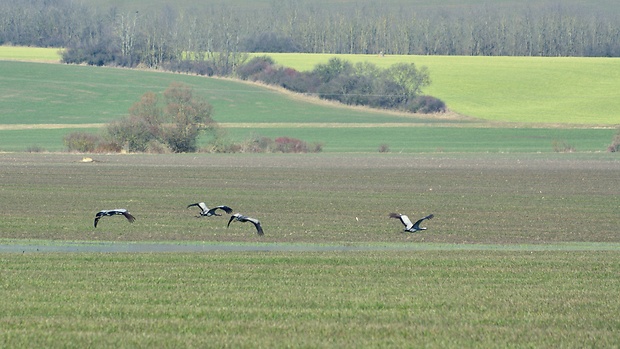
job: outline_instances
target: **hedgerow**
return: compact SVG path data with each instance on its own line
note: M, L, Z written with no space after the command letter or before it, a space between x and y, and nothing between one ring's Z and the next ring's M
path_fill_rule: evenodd
M376 108L393 109L421 113L431 113L444 112L446 107L444 102L431 96L424 96L420 95L422 88L430 84L429 73L425 67L419 69L413 64L397 64L386 69L381 69L371 63L362 63L354 65L346 61L334 57L326 64L319 64L311 72L300 72L290 68L277 66L270 57L263 56L254 58L238 68L238 77L245 80L256 81L279 86L294 92L316 95L323 99L333 100L350 105L362 105Z

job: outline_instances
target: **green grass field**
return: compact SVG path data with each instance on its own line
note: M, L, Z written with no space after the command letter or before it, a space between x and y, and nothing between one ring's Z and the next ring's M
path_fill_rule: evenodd
M616 97L616 91L620 89L620 59L596 58L500 57L424 56L337 55L336 57L352 62L371 62L381 67L388 67L396 63L406 62L428 67L433 82L424 92L444 100L451 109L462 114L489 120L524 122L591 124L620 124L620 99ZM323 54L270 54L269 55L279 64L303 71L311 70L316 64L325 63L335 55Z
M387 145L391 153L473 153L482 152L505 153L549 153L555 151L555 145L562 148L564 143L573 146L576 152L603 152L611 141L614 130L552 129L532 129L443 127L439 128L417 127L359 127L355 128L341 125L337 127L233 127L227 128L225 139L230 140L242 141L254 135L275 138L284 136L302 139L310 143L322 143L324 153L377 153L381 145ZM56 129L0 130L2 137L0 151L21 152L31 148L54 152L67 150L61 139L68 132L83 131L97 133L102 131L97 128L60 128ZM207 146L208 139L201 139L198 146Z
M0 45L0 59L3 60L37 62L44 62L57 63L61 61L61 49L57 48L26 47L22 46L12 46Z
M2 86L3 124L84 124L109 122L128 114L128 109L144 93L150 91L161 93L173 82L180 82L190 85L198 96L205 98L214 106L214 116L218 122L251 123L290 122L340 122L344 123L361 122L433 122L432 117L426 116L415 117L403 115L395 115L380 111L359 110L305 99L292 95L282 94L272 89L236 81L178 74L123 69L13 62L0 62L2 74Z
M303 71L310 70L320 63L326 63L331 57L338 57L351 62L371 62L381 67L387 67L397 63L405 62L428 67L433 83L424 92L444 100L451 109L459 113L481 119L530 123L587 124L619 124L620 101L615 93L620 87L620 59L612 58L483 57L441 56L398 56L350 55L270 53L271 57L279 64ZM0 57L7 59L17 58L52 61L55 54L58 60L57 49L24 48L0 46ZM22 69L32 69L27 66Z
M3 330L0 334L0 345L13 348L40 347L55 348L113 347L118 348L152 347L165 348L192 347L276 348L293 347L428 347L435 348L492 347L615 347L620 339L618 333L620 303L615 295L620 284L616 274L620 264L617 252L471 252L420 251L413 253L376 252L370 253L286 253L138 254L0 254L3 270L1 297Z

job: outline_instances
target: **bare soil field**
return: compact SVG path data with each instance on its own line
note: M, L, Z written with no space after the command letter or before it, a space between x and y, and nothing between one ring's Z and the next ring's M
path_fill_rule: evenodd
M36 154L0 153L0 178L3 184L0 195L3 216L0 222L0 238L78 241L143 241L347 244L386 243L499 244L534 244L576 242L620 242L617 228L620 224L620 161L605 154L462 154L406 155L402 154L348 155L309 154L303 155L255 155L247 154L225 155L192 154L182 155L90 155L94 162L82 163L83 154ZM252 225L235 222L227 228L228 217L196 218L197 212L185 207L201 200L211 206L224 204L241 213L260 219L266 235L258 238ZM424 222L428 230L417 234L403 233L399 221L387 218L390 211L408 214L413 219L433 212L435 219ZM132 225L121 217L105 217L96 229L92 226L94 215L99 209L126 208L138 219Z

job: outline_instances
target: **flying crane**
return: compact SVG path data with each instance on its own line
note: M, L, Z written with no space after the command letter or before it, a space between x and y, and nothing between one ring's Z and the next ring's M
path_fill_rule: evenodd
M96 228L99 220L103 217L107 216L122 215L131 223L135 222L135 217L129 213L126 209L114 209L112 210L102 210L97 213L94 220L94 227Z
M187 208L189 208L195 206L199 207L201 209L200 216L210 217L211 216L222 216L215 211L219 210L217 209L225 211L228 215L232 213L232 209L230 207L223 205L217 206L213 208L209 209L204 202L198 202L200 203L196 203L188 205Z
M239 214L240 213L234 213L236 214L232 215L228 223L227 227L229 227L231 222L234 220L241 222L251 222L255 227L259 236L262 236L264 233L259 220Z
M425 227L421 227L419 226L421 222L428 219L432 219L435 215L431 214L427 216L421 218L414 223L413 224L407 215L406 215L395 213L390 213L389 217L399 219L401 222L405 227L404 231L413 233L419 231L423 230L427 230L427 228Z

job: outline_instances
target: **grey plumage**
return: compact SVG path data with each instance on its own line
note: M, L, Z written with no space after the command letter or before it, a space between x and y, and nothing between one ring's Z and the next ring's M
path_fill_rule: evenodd
M421 218L414 223L413 224L407 215L406 215L395 213L390 213L389 217L399 219L401 222L405 227L405 231L408 232L415 232L423 230L427 230L427 228L425 227L420 227L420 223L425 220L434 218L434 214L431 214L427 216Z
M135 217L129 213L126 209L114 209L112 210L102 210L97 213L94 220L94 227L96 228L98 223L101 218L107 216L122 215L131 223L135 222Z
M231 214L233 210L229 207L224 205L217 206L213 208L209 209L204 202L198 202L200 203L196 203L188 205L187 208L189 208L195 206L199 207L201 209L200 216L210 217L211 216L222 216L215 211L219 210L224 210L227 214Z
M251 222L255 227L257 231L257 234L260 236L264 235L264 234L260 221L254 218L249 217L242 215L238 213L234 213L236 214L232 215L228 223L227 227L229 227L231 222L234 220L241 222Z

